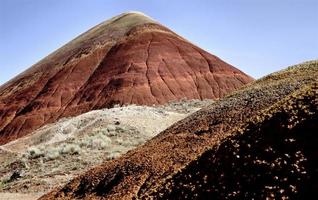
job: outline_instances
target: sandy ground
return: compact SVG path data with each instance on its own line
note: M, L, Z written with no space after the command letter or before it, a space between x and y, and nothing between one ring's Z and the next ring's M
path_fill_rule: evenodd
M18 199L25 200L34 200L40 197L43 194L34 193L36 194L28 194L12 193L0 193L0 200L20 200Z

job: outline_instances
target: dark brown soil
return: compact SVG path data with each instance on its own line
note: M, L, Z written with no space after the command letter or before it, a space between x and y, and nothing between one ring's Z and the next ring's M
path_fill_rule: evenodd
M140 197L152 196L155 199L276 199L310 199L315 195L318 188L318 163L317 154L318 150L317 145L318 139L317 135L318 129L318 84L316 83L310 87L306 87L299 92L295 93L277 104L258 116L254 117L248 121L240 128L232 133L232 136L221 142L219 146L215 146L211 149L206 151L200 156L180 171L167 180L162 183L159 188L152 188L148 191L140 195Z

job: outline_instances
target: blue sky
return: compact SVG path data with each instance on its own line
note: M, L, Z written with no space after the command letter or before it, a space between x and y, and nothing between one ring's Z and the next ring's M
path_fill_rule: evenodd
M267 74L297 63L318 58L318 0L192 0L100 0L0 0L0 85L12 78L89 28L113 16L129 10L141 11L155 19L189 40L206 50L216 55L254 77L258 78Z

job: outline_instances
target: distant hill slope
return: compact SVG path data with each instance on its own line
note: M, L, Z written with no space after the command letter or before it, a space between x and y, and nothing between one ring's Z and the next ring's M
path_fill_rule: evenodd
M285 70L272 74L254 82L224 98L180 121L161 133L141 147L131 151L115 160L107 162L79 176L63 187L55 190L40 199L72 199L76 198L91 199L124 199L145 198L149 195L156 198L182 198L184 194L192 198L203 197L206 193L202 188L206 189L208 185L201 186L205 183L197 182L196 175L201 182L200 168L203 176L212 167L220 165L220 168L215 169L216 176L222 178L222 166L228 177L233 171L232 181L239 181L240 173L231 168L232 162L237 168L244 158L242 154L235 154L228 158L223 156L234 152L234 148L222 148L219 154L215 154L216 158L220 159L220 163L211 160L211 149L217 150L220 145L227 144L230 136L235 137L236 131L239 127L244 127L252 123L248 119L257 119L256 127L262 127L261 120L266 118L256 116L268 116L264 113L276 112L274 108L278 108L277 115L288 105L294 106L288 109L286 113L296 110L295 117L304 120L304 124L311 121L316 115L317 95L316 86L310 85L317 82L318 68L318 61L313 61L290 67ZM228 186L228 191L235 192L236 182L225 182L233 185L222 185L221 179L214 179L210 176L206 185L216 181L215 188L220 186L223 190L214 191L213 195L222 199ZM250 140L257 139L268 139L267 144L280 145L285 136L277 136L280 140L276 142L268 140L273 134L267 135L263 138L251 132ZM286 126L280 128L280 123L275 123L276 117L268 119L274 123L266 123L265 127L269 128L273 127L281 129L283 134ZM311 111L299 116L297 112L302 112L302 108L297 108L298 101ZM253 160L261 147L255 142L255 155L252 149L243 151L250 151ZM292 169L295 162L292 156L285 169ZM307 85L310 89L298 92L296 97L290 95ZM279 157L283 153L296 153L288 148L279 152ZM247 133L241 136L237 134L237 143L241 142L240 138L249 137ZM283 116L287 118L281 124L285 124L286 120L293 119L292 115ZM250 173L254 176L258 168L252 168ZM269 183L257 178L257 184ZM263 186L255 185L254 193ZM304 145L302 139L298 139L300 147ZM262 172L271 172L266 167ZM271 112L266 110L274 105ZM247 182L242 182L242 186L246 187ZM247 188L241 189L241 192L249 190ZM260 132L268 130L254 129ZM211 161L207 168L203 166ZM242 175L251 176L242 171ZM191 190L198 191L190 195ZM239 159L237 164L233 157ZM253 187L252 181L247 183ZM309 167L316 166L311 163ZM188 181L193 185L187 185ZM305 134L303 138L310 135ZM290 98L291 102L287 103ZM180 189L180 193L176 190ZM178 181L181 181L179 186Z
M199 48L143 14L134 12L130 12L115 17L96 26L48 56L17 77L0 87L0 145L30 133L34 130L46 124L51 123L65 116L74 116L92 110L110 107L115 104L140 104L144 105L161 104L184 98L191 99L217 99L253 80L252 78L216 57Z

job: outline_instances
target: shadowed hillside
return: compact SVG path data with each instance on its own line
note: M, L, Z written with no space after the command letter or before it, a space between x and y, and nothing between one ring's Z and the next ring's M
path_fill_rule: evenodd
M208 198L218 199L310 199L315 196L318 186L318 161L316 153L318 152L317 144L318 140L318 82L299 90L268 109L266 109L246 122L243 126L230 133L232 135L206 151L200 156L174 175L161 183L160 188L151 188L151 192L141 195L144 197L149 195L156 199L210 199Z

